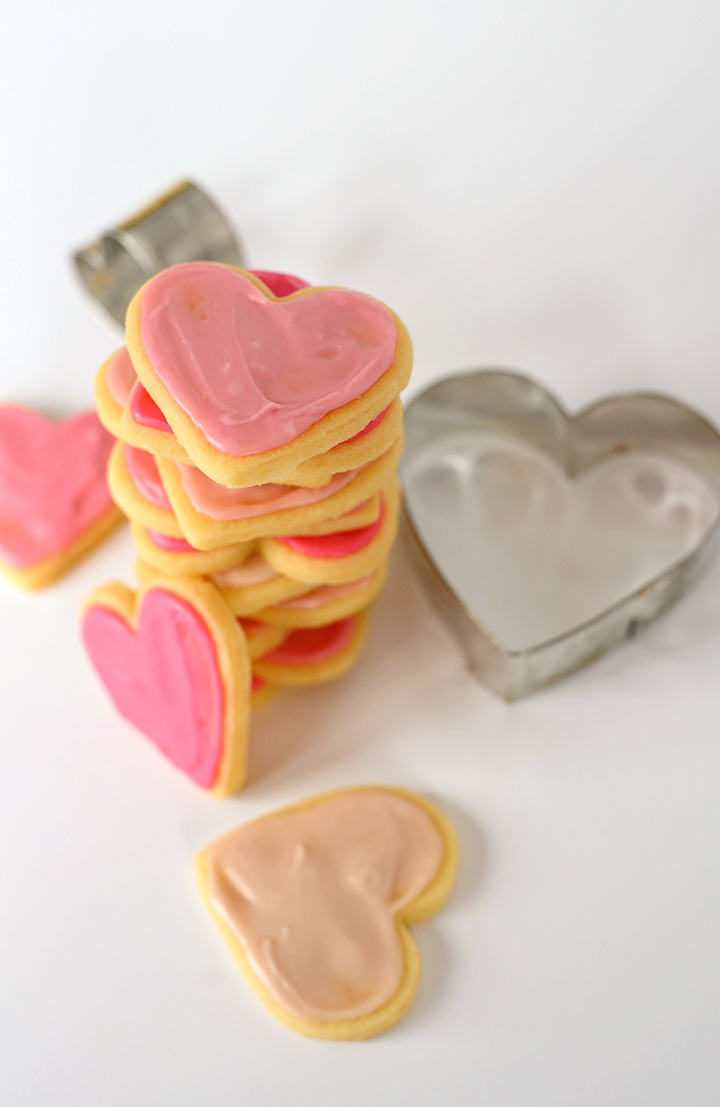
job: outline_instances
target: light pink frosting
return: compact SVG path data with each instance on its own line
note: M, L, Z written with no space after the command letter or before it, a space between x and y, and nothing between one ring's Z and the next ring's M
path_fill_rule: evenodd
M108 390L115 401L121 407L125 405L137 381L137 377L126 347L122 347L114 356L108 364L106 371L106 382Z
M367 788L340 793L296 811L283 812L236 829L206 851L210 902L243 946L252 969L274 999L291 1014L310 1021L354 1018L374 1012L395 995L403 979L405 967L395 916L416 899L436 877L444 860L444 841L429 814L413 800L386 790Z
M242 564L233 568L213 575L212 580L220 587L226 588L237 587L244 587L266 582L277 576L277 572L268 564L260 554L254 553Z
M92 662L121 714L140 730L176 765L201 786L208 788L215 783L223 750L224 705L225 697L212 636L197 611L182 599L160 588L152 588L142 600L136 634L114 611L98 605L89 607L83 619L83 638Z
M301 665L318 664L332 658L349 644L355 628L355 617L351 616L345 619L319 627L301 628L292 631L281 645L264 655L262 660L273 664L286 665Z
M130 410L134 420L140 425L168 433L173 433L161 410L139 381L130 398ZM248 270L261 279L275 296L282 297L306 287L310 287L309 283L298 277L280 272ZM132 383L138 381L131 363ZM129 388L125 400L132 389Z
M306 557L324 559L337 559L353 555L370 544L379 532L382 525L385 509L384 499L382 500L378 519L365 527L343 532L338 532L326 535L308 536L284 536L275 539Z
M163 486L155 459L149 452L124 444L124 457L129 476L140 494L150 503L165 510L173 510Z
M338 584L329 584L323 585L303 595L279 604L279 607L290 610L314 610L337 600L351 596L365 589L372 580L374 573L370 573L354 581Z
M319 488L304 488L288 485L266 484L240 488L228 488L214 481L197 468L178 464L183 488L195 510L203 514L219 520L236 520L257 517L277 511L304 506L323 500L346 486L359 473L359 469L335 474L327 484Z
M268 299L248 278L216 264L200 262L170 267L151 280L142 292L140 329L143 345L155 372L175 400L218 451L234 456L252 455L287 444L327 414L367 391L394 361L397 335L393 317L383 305L365 295L336 289L301 294L279 302Z
M4 406L0 408L0 558L8 565L22 570L60 554L76 541L113 506L105 476L108 458L115 440L101 425L94 411L86 412L61 423L52 423L36 412L22 407Z

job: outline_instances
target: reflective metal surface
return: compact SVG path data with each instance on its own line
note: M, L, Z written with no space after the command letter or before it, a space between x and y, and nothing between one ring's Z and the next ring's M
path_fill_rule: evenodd
M127 220L104 232L98 240L77 251L73 259L81 279L90 293L120 325L124 326L127 306L137 290L149 279L164 268L177 263L205 260L243 266L243 256L236 234L224 215L206 193L192 182L182 182Z
M519 374L498 370L480 370L444 379L411 402L405 414L406 446L401 468L405 487L404 528L407 547L431 600L458 641L474 674L506 699L514 699L570 673L641 629L680 596L714 549L720 515L720 437L709 421L674 399L653 395L624 395L601 400L572 418L541 385Z

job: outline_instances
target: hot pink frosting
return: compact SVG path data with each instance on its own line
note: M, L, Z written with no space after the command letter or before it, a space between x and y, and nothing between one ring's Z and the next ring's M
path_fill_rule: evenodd
M276 540L307 557L323 559L337 559L350 556L364 548L376 537L382 525L385 508L384 501L381 501L381 508L377 519L367 526L353 530L325 535L309 536L280 536Z
M166 510L173 510L163 486L155 459L149 452L127 445L123 445L126 467L133 483L142 496L153 505Z
M136 374L126 347L122 347L113 357L106 368L106 381L107 387L112 397L119 406L124 406L128 399L137 380Z
M135 422L139 425L166 433L172 434L172 430L158 406L138 380L130 395L130 412Z
M166 535L148 528L146 528L146 533L152 542L160 549L170 552L198 552L196 548L182 538L177 538Z
M335 474L327 484L319 488L304 488L288 485L266 484L240 488L227 488L214 481L198 469L179 464L183 489L195 510L209 517L221 520L234 520L252 518L278 511L304 506L323 500L346 486L359 473L358 469Z
M311 287L310 283L301 278L290 274L274 271L266 271L254 269L247 271L260 279L275 296L280 298L288 296L301 289Z
M61 423L52 423L33 410L12 406L0 407L0 556L6 564L19 569L27 568L60 554L77 540L113 506L104 475L114 439L102 426L94 412L86 412Z
M327 414L367 391L394 361L397 335L393 318L387 308L367 296L338 289L322 290L280 301L269 300L248 278L217 264L201 262L170 267L151 280L142 292L140 328L143 345L155 371L171 395L218 451L234 456L251 455L285 445Z
M211 787L216 779L222 755L225 698L213 638L198 612L187 602L160 588L153 588L146 593L141 605L136 634L115 612L101 606L91 606L83 618L83 638L92 662L121 714L140 730L177 766L204 788Z
M275 664L288 665L298 665L317 664L334 656L347 646L352 637L355 625L354 615L325 626L309 628L300 628L292 631L282 644L263 656L262 660Z

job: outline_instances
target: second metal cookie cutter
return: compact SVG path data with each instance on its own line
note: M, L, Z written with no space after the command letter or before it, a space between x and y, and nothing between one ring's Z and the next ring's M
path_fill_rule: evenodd
M195 261L214 261L243 267L243 253L235 232L228 220L212 199L193 182L183 181L124 222L103 232L98 240L77 251L73 257L79 276L89 292L106 310L114 321L124 326L126 310L134 294L147 280L170 265Z
M625 638L631 637L679 598L708 559L717 542L720 518L720 434L703 416L670 397L648 394L621 395L603 399L571 417L541 384L519 374L501 370L481 370L450 376L429 387L409 404L405 414L406 445L400 470L405 483L404 520L408 551L428 595L462 649L471 670L492 689L509 701L576 671ZM470 453L447 460L458 436L470 444L483 436L495 436L543 454L571 480L616 457L630 456L629 451L655 451L694 473L704 485L715 510L706 512L697 536L674 561L595 614L561 632L519 648L508 648L451 583L448 562L454 551L452 526L453 466L471 465ZM421 529L421 502L414 498L414 482L430 457L441 477L432 491L435 513L430 531ZM459 518L471 519L476 505L471 483L466 483ZM451 535L443 558L435 557L429 548L438 537L438 527Z

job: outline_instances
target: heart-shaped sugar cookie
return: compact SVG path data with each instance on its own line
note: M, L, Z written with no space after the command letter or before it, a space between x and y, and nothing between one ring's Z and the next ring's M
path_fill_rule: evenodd
M235 487L275 480L301 463L362 431L405 386L411 363L411 348L402 324L384 305L365 295L341 289L306 288L280 300L250 274L211 262L173 266L157 275L139 291L128 309L126 340L137 374L195 464L218 482Z
M107 462L113 443L111 435L103 428L94 412L86 412L60 423L51 422L35 411L15 406L0 407L0 564L9 577L24 587L40 587L52 581L108 533L122 518L111 499L105 476Z
M236 789L244 778L251 675L246 639L236 619L216 589L208 583L187 578L147 584L137 595L118 583L99 588L86 601L82 622L83 638L91 660L120 713L146 735L169 760L202 787L224 797Z
M452 826L435 806L410 792L384 787L353 788L312 799L240 827L205 849L196 860L196 871L204 901L249 983L274 1015L297 1032L310 1036L339 1039L360 1039L380 1033L399 1019L413 1000L420 977L420 954L406 927L436 912L450 893L457 868L457 844Z

